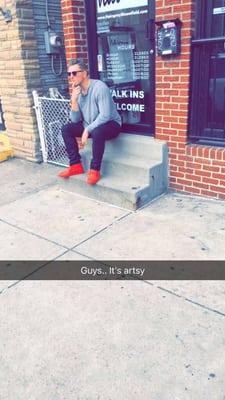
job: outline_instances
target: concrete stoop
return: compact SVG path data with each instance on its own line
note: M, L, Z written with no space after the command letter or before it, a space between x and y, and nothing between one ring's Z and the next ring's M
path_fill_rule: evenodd
M166 191L168 186L168 152L166 143L150 137L128 134L122 134L115 140L107 141L101 171L102 176L99 182L94 186L86 185L86 174L75 176L63 181L62 188L66 190L84 195L91 198L109 203L124 208L134 210L139 208ZM82 159L85 170L89 169L91 154L91 140L83 151L81 151Z

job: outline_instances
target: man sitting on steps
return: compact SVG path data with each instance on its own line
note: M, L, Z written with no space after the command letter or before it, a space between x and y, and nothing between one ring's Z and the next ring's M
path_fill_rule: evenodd
M121 118L117 111L116 106L113 100L109 89L107 85L99 80L90 79L87 65L81 60L71 60L68 73L72 85L71 106L71 122L63 126L62 130L62 134L70 162L70 166L59 174L60 177L65 178L84 173L84 171L79 150L85 146L89 137L92 137L92 157L90 167L87 176L87 183L93 185L97 183L100 178L100 169L105 147L105 141L116 138L119 134L121 129Z

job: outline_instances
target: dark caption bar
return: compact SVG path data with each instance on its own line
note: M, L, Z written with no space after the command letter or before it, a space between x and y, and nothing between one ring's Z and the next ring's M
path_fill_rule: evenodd
M187 280L225 280L225 261L183 261L178 261L0 261L0 280L94 280Z

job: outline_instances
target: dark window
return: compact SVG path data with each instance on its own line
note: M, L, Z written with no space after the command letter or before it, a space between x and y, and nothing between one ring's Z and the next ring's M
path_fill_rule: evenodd
M192 42L192 83L191 106L190 131L190 140L205 143L211 143L225 145L225 0L198 0L196 8L196 23L195 36Z

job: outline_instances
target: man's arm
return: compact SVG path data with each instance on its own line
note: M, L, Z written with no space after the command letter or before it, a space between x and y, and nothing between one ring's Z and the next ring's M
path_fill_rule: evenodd
M100 125L101 125L109 121L111 116L111 111L112 99L111 94L109 88L105 85L101 85L98 89L97 97L97 101L99 112L99 113L96 119L90 124L86 127L86 129L89 133L94 129Z

